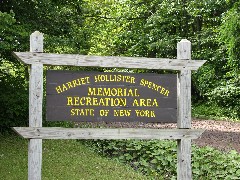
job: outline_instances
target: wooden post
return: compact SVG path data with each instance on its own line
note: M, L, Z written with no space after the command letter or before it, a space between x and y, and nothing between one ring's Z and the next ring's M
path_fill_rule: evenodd
M178 81L179 85L178 90L178 118L177 127L180 129L190 129L191 127L191 70L181 70L178 74ZM177 179L180 180L190 180L192 179L191 158L191 141L190 137L185 139L179 139L178 142L178 153L177 158L178 156L177 171ZM182 39L177 45L177 59L184 60L191 60L191 42L185 39Z
M43 88L43 64L40 63L36 63L31 65L30 69L29 90L29 127L42 127L42 110ZM41 180L42 155L42 139L30 139L29 141L28 154L28 180ZM30 35L30 52L43 52L43 34L37 31L36 31Z

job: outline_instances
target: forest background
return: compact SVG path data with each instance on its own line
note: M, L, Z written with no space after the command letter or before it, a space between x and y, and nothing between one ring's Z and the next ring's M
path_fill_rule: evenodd
M69 0L43 0L39 1L33 0L0 0L0 131L4 131L13 126L28 126L28 68L16 60L12 55L12 51L29 51L29 37L31 33L37 30L44 33L44 52L53 53L62 53L117 56L176 58L176 44L182 39L189 39L192 44L192 59L208 60L206 64L192 75L192 88L193 116L198 117L212 117L236 120L240 119L240 4L240 0L198 0L192 1L180 0L176 1L166 0ZM135 69L131 72L142 73L146 72L169 73L165 71ZM85 68L78 68L78 70L95 70L104 71L107 69Z

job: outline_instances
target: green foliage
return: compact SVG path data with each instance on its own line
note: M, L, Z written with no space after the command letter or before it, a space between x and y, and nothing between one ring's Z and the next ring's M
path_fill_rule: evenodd
M231 111L231 117L235 118L239 118L240 116L240 100L239 102L240 96L240 83L232 83L228 81L223 83L225 84L212 89L214 90L208 94L210 101L215 102L216 102L217 105L227 110L229 110L230 113Z
M227 108L219 105L215 103L209 103L199 102L198 104L194 104L192 108L192 116L197 118L204 119L224 120L239 121L239 117L238 112L234 112L231 108Z
M227 55L225 62L226 62L223 68L222 77L215 86L215 87L207 91L206 95L210 101L215 103L219 106L228 110L231 111L232 117L240 117L240 108L239 104L240 92L240 55L239 51L240 43L240 37L239 33L240 29L240 17L239 12L240 14L239 6L240 2L236 2L233 7L226 12L223 17L221 25L219 29L220 34L219 39L220 47L224 53L225 51Z
M85 145L91 146L98 152L101 154L113 157L119 160L124 163L128 163L135 169L155 179L176 179L176 174L177 152L176 142L172 141L166 141L152 140L148 141L140 140L96 140L94 141L82 141ZM212 179L237 179L240 175L240 155L236 151L232 151L228 153L224 153L209 147L199 148L193 145L192 152L192 165L193 179Z
M18 64L14 64L13 62L6 61L2 61L2 63L0 67L2 74L0 74L1 79L0 84L0 120L0 132L6 130L10 127L15 126L27 126L28 118L28 94L27 83L24 77L25 70L22 66Z
M38 30L44 33L44 51L54 53L76 53L87 54L88 48L88 44L86 40L88 32L82 30L82 24L84 19L82 17L82 1L70 1L66 4L61 1L57 1L45 0L40 2L38 1L28 1L22 0L18 1L12 0L14 1L1 1L0 4L0 61L0 113L0 131L5 130L12 126L27 126L28 120L28 68L20 64L12 55L12 51L29 51L29 35L36 30ZM59 123L69 127L69 124Z
M220 35L219 39L220 43L224 46L221 48L225 48L227 49L228 57L228 66L233 69L239 72L238 73L239 75L240 71L239 73L240 65L240 54L239 50L240 44L240 37L239 33L240 29L240 12L239 5L240 7L240 3L239 1L234 4L233 8L229 9L225 14L223 18L222 23L220 27Z
M239 38L239 2L222 0L218 1L183 1L171 2L164 0L160 0L146 1L142 0L134 1L127 0L125 1L88 1L92 5L89 9L87 18L84 25L95 24L95 29L92 31L90 43L90 54L113 55L176 58L176 45L181 39L188 38L192 43L192 59L205 59L209 62L193 75L192 88L194 102L203 101L209 101L213 104L216 103L220 106L228 108L234 112L238 111L237 104L230 101L238 95L234 94L237 90L233 90L234 86L239 87ZM228 102L221 105L219 104L225 97L218 95L223 93L229 95ZM237 79L236 83L229 82L226 86L223 82L229 81L231 79ZM231 91L228 90L230 85ZM225 92L221 91L225 89Z
M173 176L175 173L176 165L176 149L175 147L176 143L172 142L170 143L166 141L152 141L130 140L127 141L123 140L102 140L100 141L92 141L92 144L89 143L89 141L85 141L85 145L89 146L93 146L96 151L103 155L107 155L118 159L120 162L124 163L128 162L133 168L149 176L155 177L161 179ZM169 152L172 156L169 156ZM172 166L174 168L168 168Z
M11 51L18 51L23 49L26 47L22 43L25 39L27 37L23 27L16 23L13 12L9 13L4 13L0 11L0 18L1 22L0 29L1 34L0 35L0 96L0 131L7 130L5 129L14 126L24 126L28 120L27 114L28 110L28 96L27 83L25 77L26 69L18 62L11 56Z
M0 10L0 22L1 20L0 29L1 32L0 37L0 58L1 62L4 58L6 60L17 61L12 57L11 52L14 51L23 51L26 47L26 43L28 40L28 33L26 33L25 28L25 27L17 23L14 12L12 11L9 12L11 13L1 12ZM29 47L28 43L27 46L28 47Z
M209 147L199 148L194 147L193 152L192 162L193 174L194 179L209 179L213 180L224 179L238 179L240 176L240 154L235 151L230 151L229 153L225 153L221 152Z
M1 115L1 122L5 121L4 126L8 126L5 119L8 119L9 125L20 124L25 125L27 118L27 82L28 80L27 69L20 65L17 61L11 54L14 51L29 51L29 35L36 30L41 31L44 35L44 51L51 53L66 53L87 54L133 56L176 58L176 44L182 39L186 38L192 42L192 59L205 59L209 62L199 70L193 74L192 87L193 101L197 103L210 101L210 104L217 104L218 107L227 109L233 112L234 117L239 117L239 104L237 100L239 97L239 85L240 81L239 62L240 57L239 52L239 21L239 2L222 0L216 1L203 0L191 1L145 0L138 0L134 1L128 0L121 1L85 0L71 0L66 2L61 0L25 1L24 0L0 1L0 72L1 98L0 103L4 106L2 112L6 115ZM17 73L8 73L8 64L14 67L13 70ZM13 108L14 104L21 104L23 108L17 107ZM147 70L136 70L136 72L144 72ZM161 72L156 70L150 70L153 72ZM91 68L83 68L89 70L94 70Z

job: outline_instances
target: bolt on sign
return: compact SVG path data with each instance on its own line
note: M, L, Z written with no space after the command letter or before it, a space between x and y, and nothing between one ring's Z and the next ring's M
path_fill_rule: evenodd
M89 72L57 71L52 70L47 72L47 121L88 121L95 122L99 121L112 122L130 122L134 121L145 122L177 122L177 74L147 74L125 73L115 73Z

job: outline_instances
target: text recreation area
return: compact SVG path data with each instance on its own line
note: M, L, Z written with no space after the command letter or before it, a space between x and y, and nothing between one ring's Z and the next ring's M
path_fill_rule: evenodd
M87 72L59 71L52 71L47 71L47 120L52 121L117 121L126 122L133 121L156 122L177 122L177 74L154 74L118 73Z

